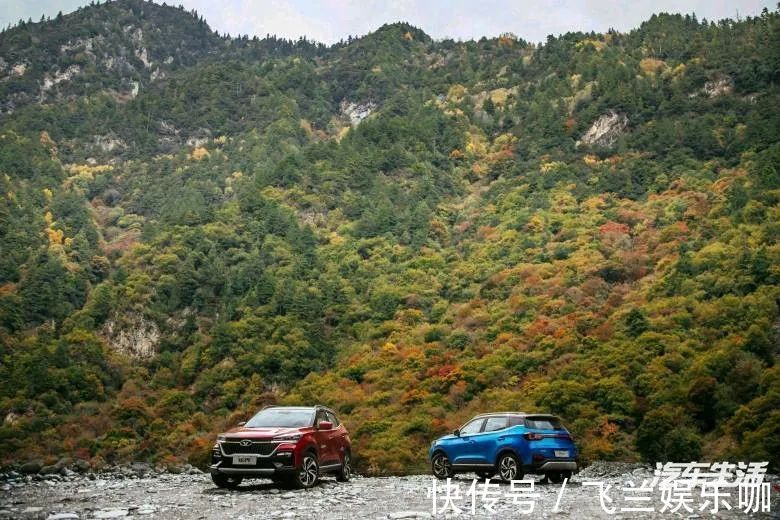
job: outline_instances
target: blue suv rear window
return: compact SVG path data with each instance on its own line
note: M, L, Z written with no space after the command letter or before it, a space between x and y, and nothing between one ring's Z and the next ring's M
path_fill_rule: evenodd
M525 419L525 423L526 427L533 429L548 430L554 430L561 429L561 425L560 421L556 418L552 417L529 417Z

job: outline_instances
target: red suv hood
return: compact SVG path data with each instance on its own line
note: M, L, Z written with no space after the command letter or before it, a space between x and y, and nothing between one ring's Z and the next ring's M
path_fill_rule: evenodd
M229 438L244 438L265 439L272 438L283 435L290 435L298 433L305 433L314 431L313 427L298 428L278 427L246 428L248 427L236 427L222 434Z

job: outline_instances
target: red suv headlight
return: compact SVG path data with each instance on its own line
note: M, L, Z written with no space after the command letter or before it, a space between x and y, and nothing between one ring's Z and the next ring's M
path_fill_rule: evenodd
M290 435L286 435L278 436L273 438L274 441L285 442L290 442L294 443L301 439L302 435L303 434L288 434Z
M282 443L277 446L277 451L293 451L295 448L298 441L302 438L303 434L288 434L275 437L273 440Z

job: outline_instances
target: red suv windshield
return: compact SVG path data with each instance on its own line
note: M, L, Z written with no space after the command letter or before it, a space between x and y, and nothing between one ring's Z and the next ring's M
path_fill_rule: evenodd
M245 426L250 428L271 427L296 428L311 426L313 423L314 409L309 409L272 408L261 411L249 420Z

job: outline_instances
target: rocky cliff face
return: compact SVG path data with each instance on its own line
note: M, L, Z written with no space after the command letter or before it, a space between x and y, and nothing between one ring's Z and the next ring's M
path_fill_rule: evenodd
M117 318L107 321L102 331L103 336L112 350L139 359L147 359L154 356L160 339L160 331L156 323L136 314L128 314L121 321Z
M710 98L713 98L730 94L734 91L734 82L732 78L728 76L723 76L706 82L703 88L704 94Z
M628 125L629 121L627 116L614 110L610 111L600 116L591 126L576 144L579 147L585 145L592 145L604 147L612 147L618 139L627 132Z
M348 118L353 128L355 127L366 118L371 115L376 108L375 104L371 102L361 103L342 101L340 108L342 113Z

